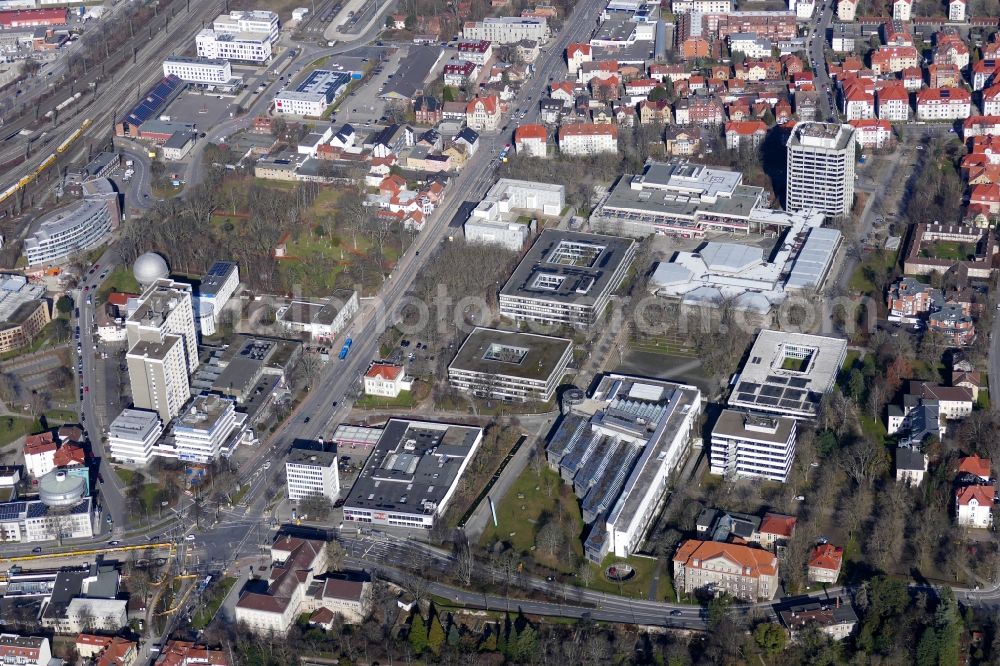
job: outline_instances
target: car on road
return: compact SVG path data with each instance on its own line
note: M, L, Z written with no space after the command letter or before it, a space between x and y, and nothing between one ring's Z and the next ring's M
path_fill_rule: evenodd
M268 469L271 467L272 463L272 461L268 460L263 465L263 469Z
M109 541L108 544L110 546L118 546L120 543L120 541L116 540L111 540L113 541Z
M40 547L34 547L31 552L34 554L37 554L42 552L42 548Z
M185 536L185 540L188 541L194 541L196 537L195 536L194 534L188 534Z
M682 615L682 611L675 609L670 612L670 616L676 617Z
M332 407L335 408L338 406L338 401L333 401L332 403Z
M308 416L304 418L304 423L309 423L311 419L312 418Z
M334 503L334 508L338 508L344 505L346 501L346 498L338 498Z

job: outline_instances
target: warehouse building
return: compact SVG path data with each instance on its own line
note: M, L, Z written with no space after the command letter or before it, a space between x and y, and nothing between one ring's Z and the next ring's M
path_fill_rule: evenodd
M166 76L151 88L145 96L126 113L115 129L116 135L134 138L141 138L141 129L145 123L157 119L166 108L184 89L187 84L174 74Z
M274 108L276 113L299 116L320 117L339 96L344 93L351 78L350 73L325 70L315 70L296 86L294 91L282 91L274 99Z

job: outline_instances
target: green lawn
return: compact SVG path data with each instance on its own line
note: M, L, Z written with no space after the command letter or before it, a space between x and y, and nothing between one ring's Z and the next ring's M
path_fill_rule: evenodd
M576 557L582 557L582 520L579 505L569 486L563 484L559 474L543 466L540 476L529 466L514 483L504 498L496 506L498 526L494 527L490 521L480 540L484 546L489 546L498 540L509 542L516 551L523 553L531 553L539 529L552 517L559 515L560 509L577 527L572 535L566 535ZM573 572L573 563L560 559L550 559L535 551L532 556L540 563L565 572Z
M867 435L871 437L877 442L883 442L887 436L886 428L883 422L879 419L875 419L868 416L861 416L860 419L862 431Z
M897 254L892 252L879 252L870 252L857 267L851 278L849 286L852 291L860 293L869 293L875 291L875 285L872 278L877 275L891 272L896 262Z
M131 269L123 266L118 266L107 277L98 292L98 300L102 302L106 301L107 297L111 292L138 293L140 290L140 286L134 277Z
M846 353L844 362L841 369L844 372L849 372L856 364L860 358L860 352L853 350L848 350Z
M114 467L115 472L124 486L128 486L132 478L135 474L134 471L119 467Z
M398 397L392 398L370 395L363 396L354 403L354 407L360 409L401 408L412 408L415 403L414 395L412 391L402 391Z
M589 589L601 591L611 594L634 598L648 599L651 582L661 562L657 559L640 557L620 558L610 555L605 558L600 568L588 562L593 574L593 579L589 585ZM635 575L627 581L620 584L607 578L604 573L610 565L623 562L635 568ZM661 572L657 586L656 597L658 601L676 601L672 581L668 573L664 568ZM576 584L583 585L578 579Z
M952 260L965 260L975 253L975 247L968 244L950 241L937 241L929 248L921 250L921 256Z
M76 412L69 410L60 410L56 409L47 411L44 414L49 424L75 424L79 422L79 417Z
M41 425L37 419L14 416L2 416L0 419L0 446L9 444L19 438L23 436L41 431Z

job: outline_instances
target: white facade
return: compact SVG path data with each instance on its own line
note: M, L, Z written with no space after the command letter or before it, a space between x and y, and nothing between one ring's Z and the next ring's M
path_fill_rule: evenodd
M982 529L989 528L993 523L992 509L993 505L992 496L994 492L993 486L973 486L959 489L956 493L956 518L958 526ZM988 491L988 498L986 492L970 492L981 488Z
M235 34L248 32L265 34L270 42L274 43L278 40L280 27L277 13L269 11L257 10L259 11L231 11L228 15L224 14L218 16L213 23L213 28L217 33L226 34Z
M949 3L949 22L965 22L967 19L967 12L966 14L967 6L965 0L951 0Z
M197 341L191 285L169 279L160 279L146 287L139 299L135 310L131 312L126 322L127 338L130 346L142 340L151 340L158 341L168 334L176 335L182 339L186 366L190 373L198 367Z
M911 21L912 5L912 0L895 0L893 3L893 19L901 21Z
M759 477L785 483L794 459L796 438L796 423L794 419L771 416L755 416L733 410L724 410L712 431L711 450L711 473L728 477Z
M156 412L136 409L126 409L109 425L108 440L108 451L110 456L116 460L127 463L142 465L148 464L154 454L154 448L164 429L162 421Z
M334 502L338 499L340 490L337 453L293 449L286 461L287 499L298 501L310 496L321 495Z
M69 602L65 617L48 619L43 616L42 625L53 628L56 633L65 634L77 634L83 631L117 632L127 625L127 600L76 597Z
M233 35L220 34L210 28L205 28L198 33L196 37L197 56L201 58L260 63L268 61L272 55L272 43L264 33L240 33Z
M853 128L847 125L807 122L800 122L795 126L787 143L787 186L786 209L793 211L808 209L816 209L832 216L847 215L853 205L856 144Z
M839 0L837 7L837 16L840 21L849 22L856 19L857 0Z
M466 23L463 29L463 37L467 40L485 40L498 44L510 44L525 40L532 40L541 44L548 40L549 34L549 27L545 18L500 17L502 18L486 18L482 21Z
M965 119L971 115L971 96L964 92L954 99L948 98L943 98L929 94L922 95L918 94L917 111L917 119L924 121ZM957 91L960 89L951 89Z
M141 341L132 347L126 355L126 359L132 391L133 404L136 408L156 411L164 422L168 422L180 413L183 406L190 398L189 377L185 363L184 346L178 335L165 335L162 342Z
M14 634L0 633L0 665L7 666L48 666L52 655L48 637L30 636L21 636Z
M165 58L163 65L164 76L174 75L186 82L204 85L226 85L233 79L231 64L228 60L219 59L194 58L177 56Z
M697 12L703 14L727 14L733 12L733 4L731 0L674 0L671 4L671 12L676 15L679 14L685 14Z
M49 472L55 469L54 458L56 451L56 446L46 447L45 450L36 453L26 454L24 455L26 473L33 478L40 478Z
M203 322L206 317L211 317L213 325L217 324L226 305L239 288L240 278L238 265L234 262L218 261L212 265L206 275L202 277L198 295L195 302L195 308L199 317L199 321ZM202 330L203 335L209 334Z
M173 429L177 459L205 463L218 459L225 452L229 451L228 444L246 418L245 414L237 414L235 410L235 402L231 399L213 395L203 395L195 398L186 412L175 423Z
M593 130L588 128L578 129L572 125L560 128L559 137L559 149L562 154L573 156L585 156L618 152L618 146L617 133L614 126L593 126Z
M383 363L373 363L364 377L364 388L365 394L392 398L398 397L401 392L411 390L412 382L406 375L404 367Z
M73 254L100 245L118 222L117 198L108 197L85 198L44 218L39 224L39 228L25 239L24 254L31 266L56 262L67 259Z
M756 33L737 33L728 36L729 47L731 52L736 51L743 53L745 57L755 59L770 57L772 45L770 41L759 37Z

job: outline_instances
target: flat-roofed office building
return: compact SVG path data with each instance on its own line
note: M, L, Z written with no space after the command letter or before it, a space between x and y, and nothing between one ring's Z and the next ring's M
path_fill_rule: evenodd
M757 414L728 409L721 413L712 431L711 440L711 473L731 478L742 477L759 477L784 483L787 479L795 454L797 423L795 419L771 415Z
M854 199L856 143L852 126L833 123L809 122L800 122L795 125L787 142L787 183L786 208L791 211L817 209L833 217L850 214Z

